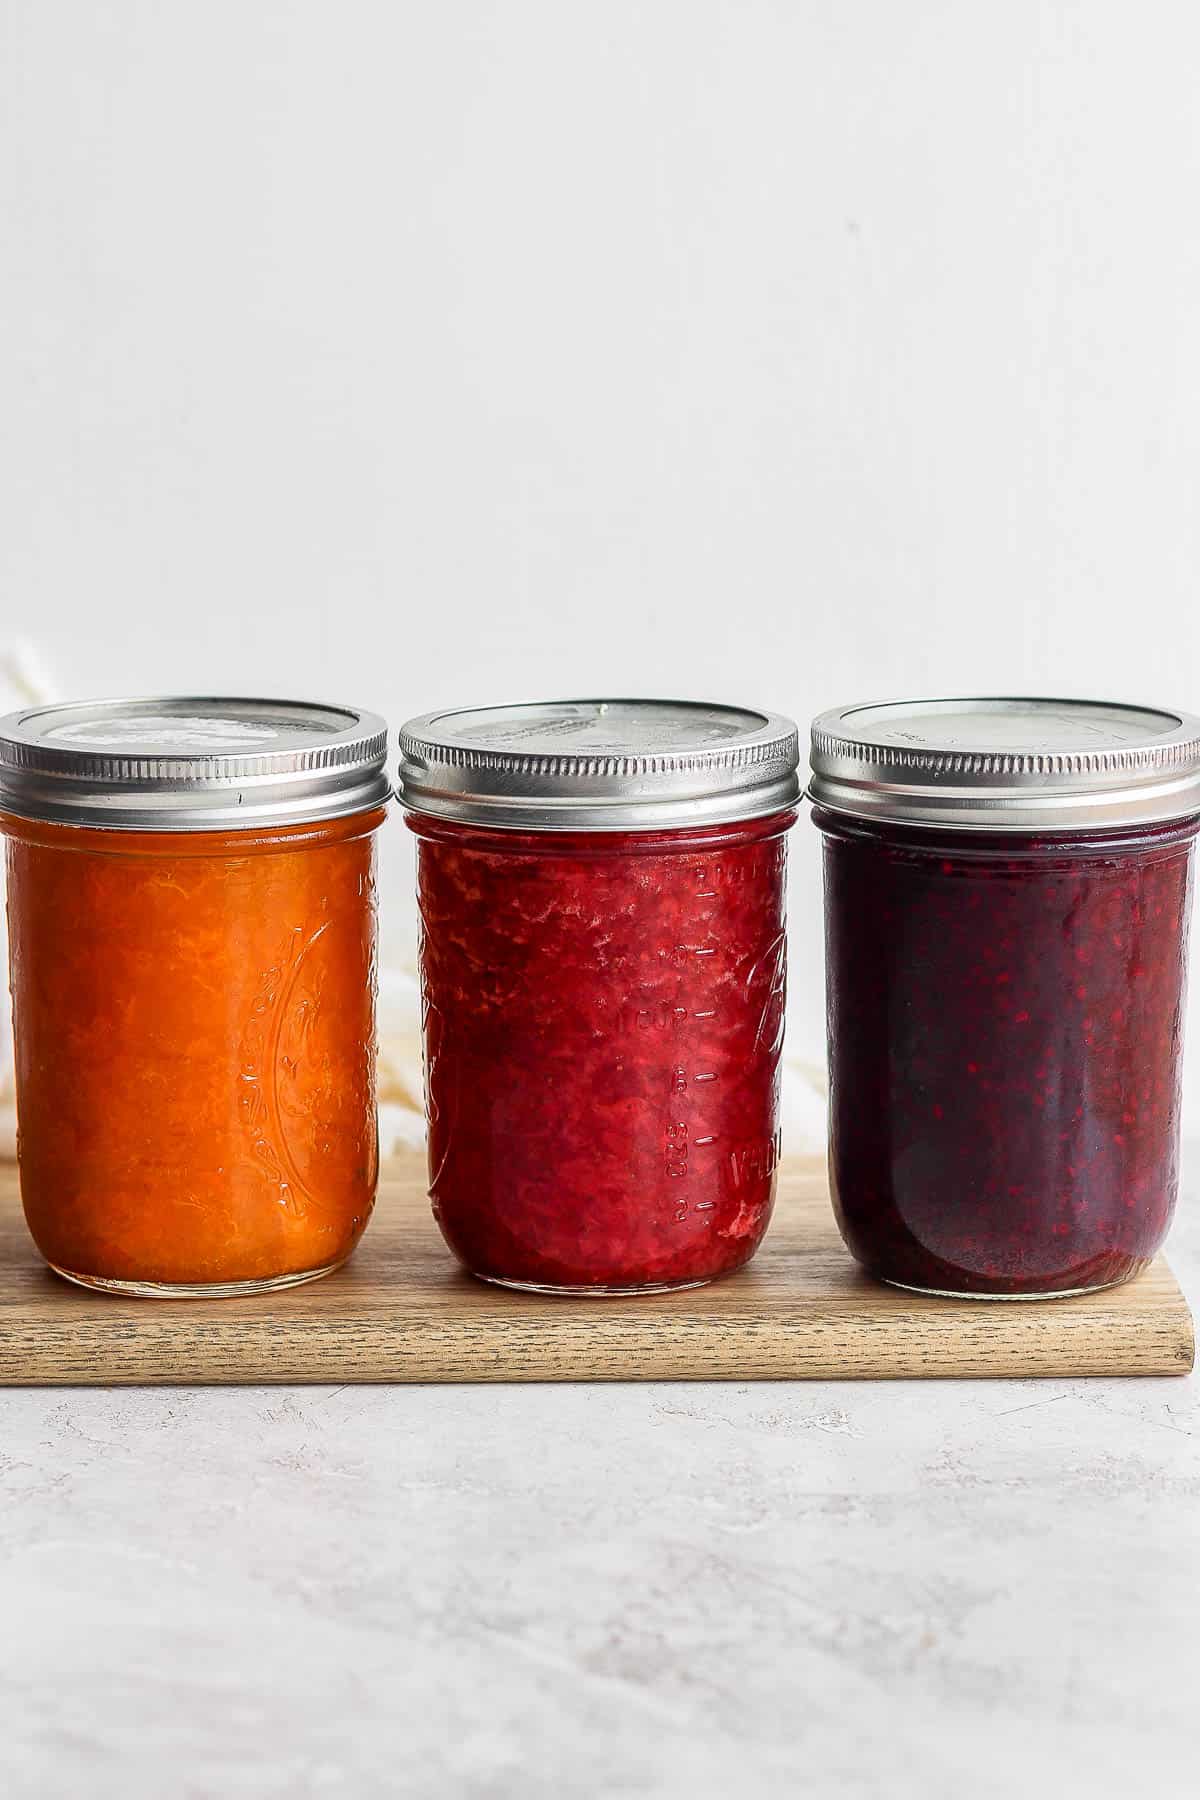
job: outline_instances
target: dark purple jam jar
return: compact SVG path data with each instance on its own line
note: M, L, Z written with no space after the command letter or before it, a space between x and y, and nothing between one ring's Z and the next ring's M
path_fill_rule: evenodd
M1052 1297L1110 1286L1132 1277L1153 1257L1167 1232L1177 1193L1182 1030L1193 845L1200 821L1200 720L1176 713L1090 702L980 698L839 708L814 722L812 795L824 840L832 1191L839 1224L850 1251L872 1276L919 1291L962 1297Z

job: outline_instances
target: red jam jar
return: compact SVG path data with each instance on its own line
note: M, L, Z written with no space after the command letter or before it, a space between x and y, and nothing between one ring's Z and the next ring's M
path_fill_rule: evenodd
M1193 844L1200 821L1200 720L1172 712L1085 701L977 698L864 705L827 712L812 727L812 795L824 841L832 1192L841 1231L852 1253L874 1277L917 1291L961 1297L1051 1298L1110 1286L1134 1276L1153 1257L1168 1230L1177 1190L1182 1035Z
M472 1274L509 1287L550 1293L625 1294L691 1287L741 1268L753 1255L770 1220L779 1150L778 1098L785 987L785 838L798 801L796 730L788 720L754 711L669 701L588 700L429 714L401 732L400 790L417 844L431 1201L447 1244Z
M265 700L157 699L33 707L0 721L0 828L5 832L21 1189L28 1226L41 1255L60 1275L89 1288L142 1297L213 1298L291 1286L330 1272L349 1255L369 1220L376 1189L374 839L388 794L384 722L349 708Z

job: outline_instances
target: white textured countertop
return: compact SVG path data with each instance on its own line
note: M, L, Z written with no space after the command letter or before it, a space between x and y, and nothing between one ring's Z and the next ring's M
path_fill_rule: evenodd
M0 1396L0 1787L7 1799L417 1795L560 1800L560 1796L837 1795L839 1800L1070 1794L1174 1800L1197 1792L1200 1571L1200 1398L1193 1378L1164 1381L11 1391ZM1194 1181L1170 1250L1194 1305L1200 1297L1200 1211Z

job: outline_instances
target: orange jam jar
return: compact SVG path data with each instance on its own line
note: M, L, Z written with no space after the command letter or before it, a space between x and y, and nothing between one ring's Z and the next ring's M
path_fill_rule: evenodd
M334 1270L353 1250L373 1209L378 1159L375 1093L375 833L384 818L386 729L379 717L346 708L269 700L157 699L27 708L0 721L0 820L6 840L21 1192L36 1247L56 1273L90 1288L166 1298L244 1295L308 1281Z

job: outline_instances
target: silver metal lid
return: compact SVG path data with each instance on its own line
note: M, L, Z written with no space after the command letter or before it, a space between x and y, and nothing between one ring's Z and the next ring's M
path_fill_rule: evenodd
M215 831L320 822L376 806L388 799L386 726L379 716L346 707L267 699L192 697L154 697L29 707L0 719L0 811L34 820L129 830Z
M819 716L812 725L810 797L823 807L865 818L960 829L1021 832L1102 828L1165 821L1200 812L1200 718L1183 713L1107 702L1054 698L975 697L900 701L835 708Z
M400 730L399 794L410 811L484 826L536 830L652 830L756 818L793 805L799 797L797 730L787 718L747 709L671 700L583 699L425 714Z

